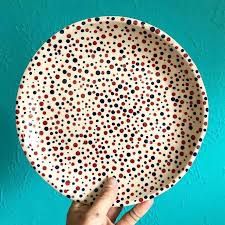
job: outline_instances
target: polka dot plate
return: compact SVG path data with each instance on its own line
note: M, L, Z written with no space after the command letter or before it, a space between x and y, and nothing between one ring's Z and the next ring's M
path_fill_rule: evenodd
M61 30L46 41L36 53L29 63L22 78L18 91L16 109L16 122L19 139L23 149L33 168L53 187L64 195L72 199L90 204L94 201L99 192L106 177L113 176L118 180L119 188L115 206L134 204L155 197L171 187L186 173L196 157L206 131L208 118L208 104L206 92L200 75L195 65L189 56L181 46L167 34L154 26L138 20L124 17L100 17L87 19L70 25Z

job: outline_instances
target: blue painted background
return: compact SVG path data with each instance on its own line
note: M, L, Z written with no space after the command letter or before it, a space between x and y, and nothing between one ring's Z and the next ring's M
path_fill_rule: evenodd
M175 187L156 199L153 209L141 220L138 224L165 225L225 225L225 219L225 0L219 0L123 0L35 0L0 0L0 144L0 225L60 225L65 224L65 217L70 201L56 192L35 173L26 159L19 145L16 134L14 116L15 101L18 84L25 68L29 60L45 40L58 30L66 25L85 18L104 15L122 15L136 18L150 23L164 30L174 37L190 54L200 70L208 93L210 109L209 128L201 150L191 170Z

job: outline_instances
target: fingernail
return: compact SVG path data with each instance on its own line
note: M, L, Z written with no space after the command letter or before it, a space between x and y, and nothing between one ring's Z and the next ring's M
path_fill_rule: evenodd
M117 186L117 182L115 178L114 177L110 177L108 178L106 183L113 186Z
M151 200L148 200L142 203L145 204L147 208L151 208L154 202L154 199L149 199Z
M151 202L149 204L152 206L154 203L154 198L149 200Z

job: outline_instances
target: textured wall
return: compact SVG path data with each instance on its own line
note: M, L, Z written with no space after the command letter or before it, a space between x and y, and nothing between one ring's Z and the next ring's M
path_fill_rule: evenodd
M219 0L169 0L106 0L66 0L62 1L56 0L0 0L0 140L1 144L0 151L0 225L45 225L49 224L60 225L65 224L65 215L70 201L56 192L49 186L33 171L21 150L16 135L14 116L15 99L18 84L29 59L46 39L61 28L70 23L89 17L104 15L121 15L134 17L153 24L166 31L178 41L190 54L200 70L208 93L210 109L209 129L198 157L189 173L172 189L156 199L153 209L138 224L165 225L225 225L225 107L225 0Z

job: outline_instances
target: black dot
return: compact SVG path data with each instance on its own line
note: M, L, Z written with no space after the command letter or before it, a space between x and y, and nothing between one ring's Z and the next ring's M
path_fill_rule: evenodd
M127 23L129 26L131 24L131 20L127 20L126 24Z
M66 81L68 80L64 79L63 78L62 83L66 84L68 82Z
M155 30L155 28L154 27L150 27L150 29L153 33Z

